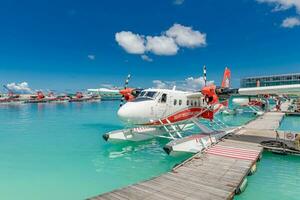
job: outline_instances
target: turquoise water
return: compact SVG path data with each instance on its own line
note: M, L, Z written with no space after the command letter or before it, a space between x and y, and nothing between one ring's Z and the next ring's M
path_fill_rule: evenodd
M300 116L285 116L282 121L279 130L291 131L295 131L300 133Z
M163 141L153 140L141 143L130 143L114 145L104 142L101 136L104 132L122 127L115 114L118 107L119 102L102 102L97 103L47 104L31 104L9 107L5 106L0 107L0 193L0 199L82 199L154 176L158 175L172 168L172 166L189 156L173 157L167 156L162 149Z
M248 177L248 185L245 191L240 195L235 196L234 200L254 200L252 199L261 200L269 199L272 200L300 200L300 192L299 188L300 178L300 156L287 156L273 154L269 152L264 152L262 159L258 164L257 172L253 175Z
M144 142L111 144L106 142L102 139L102 134L111 130L123 128L115 113L119 106L119 102L101 102L95 103L39 104L28 104L11 106L5 105L0 105L0 199L28 199L32 200L43 199L83 199L89 197L159 175L171 169L174 165L191 156L190 154L184 154L176 157L168 156L161 148L169 141L164 139L155 139ZM242 115L238 117L230 116L223 117L223 120L232 125L239 125L252 118L252 115Z

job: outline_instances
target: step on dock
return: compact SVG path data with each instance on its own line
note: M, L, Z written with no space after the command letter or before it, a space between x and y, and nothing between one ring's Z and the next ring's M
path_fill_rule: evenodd
M220 142L201 153L199 153L176 167L172 171L146 181L145 181L90 198L90 200L155 200L159 199L164 200L204 200L233 199L234 195L242 191L247 183L246 179L247 175L253 174L256 168L256 162L260 159L263 149L260 142L266 139L275 138L276 134L276 130L279 126L284 114L282 113L273 113L269 112L247 124L240 130L232 136L228 136Z

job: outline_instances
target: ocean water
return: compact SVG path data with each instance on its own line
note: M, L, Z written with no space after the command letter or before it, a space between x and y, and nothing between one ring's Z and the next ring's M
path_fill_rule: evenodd
M21 199L39 200L44 199L83 199L89 197L159 175L169 170L175 165L188 158L192 154L182 154L175 157L167 155L162 148L169 140L163 139L155 139L139 143L128 142L113 144L105 142L102 138L102 134L111 130L123 128L123 124L117 119L116 112L120 103L111 101L97 103L38 104L6 105L0 105L0 199L10 200ZM239 125L253 118L252 114L240 116L226 116L221 118L229 125Z
M280 155L274 154L270 152L264 152L262 159L258 164L256 173L252 176L248 176L248 184L246 190L241 194L235 196L234 200L296 200L300 200L300 192L299 188L300 178L300 156L284 155Z
M285 116L282 121L280 126L279 130L289 131L293 131L298 132L300 133L300 116Z
M169 170L176 164L190 156L186 154L178 157L167 156L161 147L165 141L154 140L138 143L124 143L115 145L105 142L102 138L102 134L113 129L118 129L123 127L116 115L119 102L102 102L98 103L41 104L28 104L13 106L0 106L0 199L28 199L32 200L43 199L82 199L145 179L155 176Z

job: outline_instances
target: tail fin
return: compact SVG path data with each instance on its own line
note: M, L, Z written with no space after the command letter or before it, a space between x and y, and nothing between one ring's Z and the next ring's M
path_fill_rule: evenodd
M230 82L231 74L230 70L226 67L224 73L222 82L221 87L224 88L229 88L230 86Z

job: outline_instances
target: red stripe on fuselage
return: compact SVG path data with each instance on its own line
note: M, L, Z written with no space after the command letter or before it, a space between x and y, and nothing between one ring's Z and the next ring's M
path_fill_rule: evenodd
M195 107L191 107L193 108L188 108L182 111L180 111L161 120L163 124L168 124L168 121L166 120L169 120L169 122L174 123L190 119L197 116L199 118L203 118L212 120L214 115L214 112L206 109L207 108ZM161 125L161 124L158 120L153 122L145 124L143 125Z

